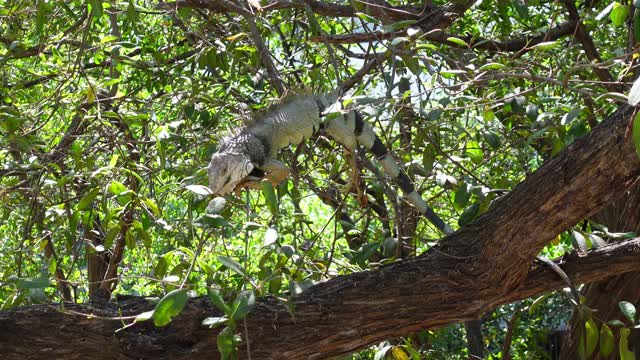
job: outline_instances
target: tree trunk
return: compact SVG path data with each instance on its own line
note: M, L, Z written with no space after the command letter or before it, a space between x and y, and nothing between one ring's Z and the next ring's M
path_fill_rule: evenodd
M238 329L245 342L240 345L241 358L258 359L315 359L337 357L387 339L474 318L499 305L566 286L552 270L531 262L537 253L559 233L592 214L624 193L640 172L640 164L631 140L625 136L632 109L624 108L611 116L587 136L578 140L516 187L512 192L495 201L491 208L474 222L442 240L440 245L421 256L387 265L375 270L342 276L316 285L291 299L288 307L276 298L263 298ZM122 321L109 321L85 315L78 316L68 315L70 310L99 315L117 315L116 306L122 306L122 314L135 314L150 308L151 304L114 305L105 312L83 305L65 306L66 314L51 306L35 306L0 313L0 357L7 359L57 357L74 358L172 358L209 359L216 356L215 336L218 331L200 327L200 320L218 313L201 300L195 300L171 325L156 329L150 324L137 324L116 333L112 330L122 326ZM587 257L567 256L559 264L575 283L602 280L613 274L640 270L640 239L592 250Z
M622 321L626 320L617 306L619 301L629 301L638 307L640 302L640 272L631 272L626 274L610 278L600 282L596 282L588 285L583 292L586 299L586 306L595 310L595 318L605 322L616 319ZM593 221L607 226L610 232L640 232L640 183L636 183L625 195L605 208L593 217ZM584 319L580 319L575 312L565 335L560 358L565 360L574 359L584 326ZM632 341L636 351L636 356L640 355L640 343ZM590 359L604 359L599 355L598 348ZM618 359L618 352L614 351L609 359Z

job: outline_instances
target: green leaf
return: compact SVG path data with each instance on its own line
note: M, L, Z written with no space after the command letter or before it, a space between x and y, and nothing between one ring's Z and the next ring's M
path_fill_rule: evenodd
M245 231L253 231L261 228L265 226L255 222L247 221L243 226L242 230Z
M633 124L632 135L633 140L635 147L637 156L640 158L640 112L638 112L634 118Z
M525 19L529 18L529 13L527 5L523 0L512 0L512 3L514 7L520 18Z
M114 195L119 195L128 190L126 186L118 181L112 180L108 188L109 192L110 192Z
M213 214L217 214L224 209L224 208L226 204L226 199L222 197L216 197L210 201L207 206L207 213L213 215Z
M223 316L224 317L209 317L205 318L202 322L202 326L207 326L211 328L220 325L227 323L229 320L228 318Z
M493 63L488 63L484 65L483 65L477 70L479 71L496 70L501 69L505 67L505 65L499 63L491 62Z
M493 132L486 131L482 133L482 135L484 139L492 148L496 149L500 148L501 144L501 139L499 135Z
M467 185L466 183L462 183L459 187L455 193L454 202L454 208L459 211L465 208L466 207L471 195L468 191L467 189Z
M168 325L174 317L181 313L185 306L188 300L187 289L176 289L165 295L156 306L152 317L154 321L155 326L160 327Z
M228 359L234 355L236 351L236 347L235 336L233 328L227 325L218 335L216 340L218 349L221 355L221 359L224 360Z
M226 256L217 256L217 260L230 270L244 277L245 275L245 271L240 263Z
M102 38L99 43L101 44L105 44L106 43L118 40L118 36L114 35L109 35L102 37Z
M185 186L185 190L186 189L198 195L203 196L207 196L211 194L212 194L212 192L208 187L200 185L192 185L194 184Z
M636 314L636 310L635 306L631 303L626 301L621 301L617 304L625 317L631 321L631 323L635 323Z
M547 42L542 42L537 44L530 47L530 49L541 50L548 50L557 47L560 43L560 41L551 41Z
M134 320L134 322L139 322L146 321L152 318L154 313L154 310L150 310L152 311L148 311L138 314Z
M103 9L102 0L90 0L89 4L88 5L89 10L93 15L96 19L101 17L103 13Z
M362 245L356 252L353 258L353 262L354 262L362 267L365 267L365 262L380 248L380 244L377 242L372 242Z
M395 37L391 42L391 46L393 46L395 47L404 43L410 43L410 39L405 37Z
M216 214L212 215L206 214L199 217L194 221L194 225L203 228L215 228L222 227L222 228L230 226L229 222L223 217Z
M274 217L278 212L278 205L276 196L274 188L271 182L265 180L261 182L262 193L265 198L265 200L270 211Z
M97 196L100 191L100 188L95 187L97 188L94 188L88 193L81 198L78 204L78 210L81 211L86 210L93 202Z
M356 13L356 16L365 21L370 23L375 24L379 22L377 19L365 13L359 12Z
M255 306L255 294L249 290L245 290L238 294L238 295L234 301L232 308L233 308L232 312L231 317L235 321L243 319Z
M407 353L399 346L394 346L391 351L391 355L393 359L394 360L409 360L409 357Z
M483 152L478 142L474 141L468 141L466 145L466 153L469 157L475 164L479 164L482 163L484 156L483 157Z
M615 319L607 322L607 324L616 327L623 327L625 326L623 322L617 319Z
M485 107L484 111L483 112L483 120L487 122L490 122L494 120L495 118L495 114L489 107Z
M152 244L152 240L149 234L139 221L135 220L133 223L133 225L136 231L138 238L142 240L143 244L146 249L151 249Z
M264 239L263 246L268 246L275 243L276 242L278 237L278 231L272 228L269 228L265 233Z
M575 248L576 249L579 256L584 256L587 254L588 246L587 242L585 237L581 232L573 230L572 233L572 241Z
M599 101L602 99L611 99L616 101L628 103L628 97L625 95L621 93L615 92L608 92L599 96L594 99L595 102Z
M628 338L630 334L630 329L626 328L620 328L619 350L620 360L635 360L635 354L629 350L629 345Z
M611 329L607 324L603 324L600 329L600 334L599 351L602 357L607 358L613 352L615 344L614 343L615 338Z
M478 214L480 207L479 203L474 203L466 208L463 212L459 218L458 223L459 226L461 227L473 221Z
M289 245L283 245L281 248L286 257L290 258L295 254L295 250L293 246Z
M387 345L382 347L377 350L374 356L374 360L381 360L385 359L385 356L387 353L392 347L391 345Z
M640 77L638 77L634 82L628 96L628 104L632 106L636 106L640 101Z
M154 216L159 217L161 214L160 210L158 206L155 201L149 198L145 197L141 197L142 202L144 203L147 208L148 209L149 209Z
M459 38L455 37L447 37L446 41L453 43L462 47L468 48L469 46L465 41Z
M615 26L623 26L626 19L628 14L628 10L627 6L617 2L615 2L611 11L609 15L612 22Z
M598 326L592 318L589 318L585 323L585 334L584 332L585 340L585 346L580 346L580 350L584 350L583 358L587 358L591 356L595 350L598 344L599 339L599 335Z
M113 245L113 241L115 238L119 233L121 229L120 225L113 226L115 227L110 228L105 237L104 242L104 246L106 249L110 249Z
M418 21L416 20L405 20L401 21L385 25L382 28L383 32L388 33L397 31L414 24Z
M219 290L210 288L208 290L208 297L211 302L221 311L225 314L229 314L229 308L225 302Z
M46 6L45 2L41 0L37 2L36 23L36 35L38 35L42 34L46 20Z

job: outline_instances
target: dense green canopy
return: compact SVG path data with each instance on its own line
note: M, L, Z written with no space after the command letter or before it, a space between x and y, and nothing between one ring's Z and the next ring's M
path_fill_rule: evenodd
M408 206L369 153L362 151L350 152L322 133L278 156L291 169L291 177L279 185L214 199L208 192L206 166L222 139L292 94L326 92L341 87L347 91L342 103L359 109L435 211L457 230L487 211L492 203L573 142L588 133L622 103L636 77L640 23L634 2L455 1L413 2L353 1L349 2L189 0L171 2L125 1L0 0L0 201L0 309L59 301L84 302L121 294L161 296L180 287L227 302L230 321L220 349L232 349L232 333L256 297L273 296L284 300L328 278L376 268L429 250L442 235ZM407 354L437 358L464 357L467 351L461 326L451 326L383 344L359 355L365 358L379 352L400 360ZM540 337L567 321L571 306L563 297L552 297L538 310L532 306L513 335L512 357L524 358L545 353ZM572 242L589 247L612 234L586 221L561 235L543 251L550 258L571 250ZM513 309L529 308L529 300L485 314L485 347L498 359ZM183 302L183 291L166 301Z

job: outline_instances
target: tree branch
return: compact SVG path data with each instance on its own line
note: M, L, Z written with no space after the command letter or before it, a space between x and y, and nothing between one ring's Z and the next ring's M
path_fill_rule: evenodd
M576 23L574 30L575 36L580 42L589 60L594 63L600 63L602 60L592 39L581 20L577 9L573 0L562 0L569 13L569 18ZM614 80L610 72L605 68L594 66L593 71L603 83L604 86L610 91L615 91L619 92L623 89L619 85L613 84Z
M460 48L468 48L458 42L450 40L454 38L464 41L469 48L486 50L492 52L518 52L537 44L548 41L553 41L572 34L576 26L576 21L570 20L554 27L543 33L537 35L502 41L483 38L476 38L469 36L458 36L439 30L430 31L423 36L423 39L453 47ZM375 31L366 33L356 33L333 35L327 36L327 42L334 44L344 44L379 41L383 40L392 39L399 36L406 36L404 31L390 32ZM309 39L314 42L322 41L319 37L313 37Z
M6 360L68 358L72 353L75 358L111 359L115 357L130 358L216 359L220 357L216 349L215 336L219 330L202 327L200 323L206 317L219 315L219 311L204 298L191 299L184 311L168 326L156 329L150 322L140 323L118 332L124 321L131 321L135 315L154 308L155 304L143 297L124 296L100 309L87 304L65 304L64 309L54 305L37 305L0 312L0 355ZM263 325L261 338L249 333L253 347L252 359L265 359L265 336L279 335L272 341L280 341L280 346L271 349L276 355L270 358L305 359L335 357L375 341L369 335L371 331L363 328L343 328L341 323L335 323L331 328L336 334L331 337L296 310L299 334L325 344L321 350L297 353L288 352L294 344L289 343L293 334L285 332L279 328L280 320L274 311L283 307L275 299L264 299L256 311L265 313L267 320ZM640 269L640 237L628 241L591 250L585 257L570 255L555 262L577 283L591 282ZM538 265L533 268L521 286L514 289L508 294L486 294L483 300L495 306L563 288L566 284L548 266ZM381 303L383 299L363 298L362 304L344 304L363 308L347 315L366 321L373 331L389 331L394 325L411 323L414 330L422 329L421 324L412 322L411 317L396 318L368 312L372 304ZM464 304L451 305L443 302L435 303L427 302L426 312L432 312L434 305L444 309L437 318L431 319L432 327L462 320L457 313L461 306L472 308ZM408 304L421 296L411 287L400 298ZM334 318L336 314L318 307L317 317ZM382 287L368 281L366 286L373 286L384 292ZM340 342L331 342L345 334L349 335ZM392 322L391 326L383 328L385 322ZM446 287L454 287L456 283L449 283ZM307 301L314 301L314 297L307 297Z

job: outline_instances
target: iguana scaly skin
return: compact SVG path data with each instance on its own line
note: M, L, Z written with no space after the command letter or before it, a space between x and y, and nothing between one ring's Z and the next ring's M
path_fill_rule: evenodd
M348 111L343 116L332 119L323 124L321 118L325 110L337 100L336 96L328 95L323 96L308 95L294 97L270 111L251 125L241 130L237 135L224 140L218 152L213 155L208 169L209 185L214 194L223 195L241 187L255 187L258 180L265 177L274 183L278 183L288 176L289 171L284 164L274 158L279 150L292 144L297 144L310 137L323 125L326 133L344 146L351 150L355 150L357 146L361 145L371 152L381 164L386 175L395 181L404 193L407 200L434 225L446 235L453 233L452 229L431 209L417 192L408 176L398 166L392 155L359 112L355 110Z

